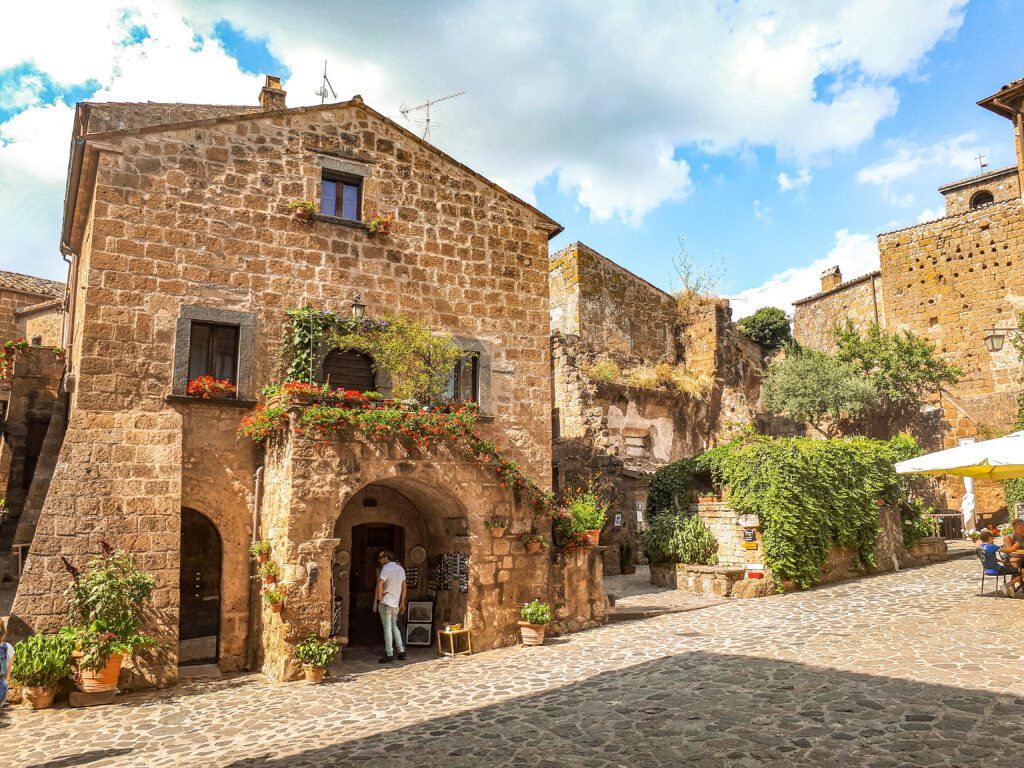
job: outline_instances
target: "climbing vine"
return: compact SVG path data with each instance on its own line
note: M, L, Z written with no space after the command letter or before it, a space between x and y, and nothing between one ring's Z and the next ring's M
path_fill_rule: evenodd
M736 512L758 514L763 528L764 558L779 582L789 578L805 589L815 582L833 544L854 551L863 565L874 566L874 551L879 531L879 505L902 506L909 504L906 484L895 472L894 463L921 452L915 441L904 435L885 441L862 438L815 440L804 438L767 438L736 447L721 462L722 475L729 488L730 505Z
M1024 503L1024 478L1014 478L1003 481L1003 490L1010 519L1014 519L1016 503ZM1024 364L1024 312L1018 316L1018 328L1020 334L1011 336L1010 339L1017 353L1020 362ZM1024 378L1020 382L1022 389L1017 398L1017 411L1016 418L1012 426L1012 431L1024 430Z

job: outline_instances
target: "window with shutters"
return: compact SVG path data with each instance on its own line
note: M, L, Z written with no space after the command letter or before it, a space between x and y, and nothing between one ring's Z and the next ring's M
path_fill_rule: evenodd
M192 321L189 345L188 381L204 376L211 376L217 379L237 383L239 343L239 326L233 325Z
M373 367L373 359L366 355L352 350L333 349L324 359L320 381L327 384L334 389L354 390L363 392L376 390L376 377Z

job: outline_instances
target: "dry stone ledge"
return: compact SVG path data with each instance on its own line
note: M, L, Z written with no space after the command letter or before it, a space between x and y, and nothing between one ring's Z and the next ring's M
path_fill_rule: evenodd
M652 584L695 593L723 597L732 596L734 584L744 579L746 569L742 567L728 566L709 566L678 564L651 564L650 569Z

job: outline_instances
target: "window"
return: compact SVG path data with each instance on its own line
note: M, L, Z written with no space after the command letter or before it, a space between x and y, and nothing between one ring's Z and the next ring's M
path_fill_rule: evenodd
M975 196L971 199L970 208L975 209L994 202L994 197L992 193L988 191L981 191L974 195Z
M358 177L326 172L322 175L320 212L325 215L356 221L360 220L361 214L362 179Z
M49 419L33 419L28 422L22 482L22 488L26 490L30 488L50 423Z
M31 340L31 346L36 347L42 346L42 336L34 336Z
M188 381L207 375L212 376L217 379L237 383L239 340L239 326L200 322L192 322L190 339Z
M356 390L361 392L372 391L376 389L376 378L373 366L373 360L367 355L351 350L334 349L325 358L323 363L320 381L327 384L334 389Z
M448 399L456 401L479 401L479 355L474 353L463 356L456 364L445 394Z
M642 432L630 429L625 431L623 436L624 452L626 457L645 458L651 457L652 441L649 431L645 430Z

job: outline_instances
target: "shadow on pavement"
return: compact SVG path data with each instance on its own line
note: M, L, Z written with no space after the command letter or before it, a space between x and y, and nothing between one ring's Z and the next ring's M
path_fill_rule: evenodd
M427 721L411 727L389 730L383 721L380 735L348 740L343 730L323 732L323 746L282 757L261 756L255 741L252 756L229 764L234 767L365 766L380 768L422 767L559 766L828 766L981 765L1000 755L1019 752L1018 732L1008 724L1017 722L1024 705L1023 697L846 672L789 662L695 652L644 663L626 670L600 674L583 683Z
M74 755L58 758L42 763L35 763L24 768L71 768L75 766L81 766L130 753L133 749L124 749L110 748L101 750L95 750Z

